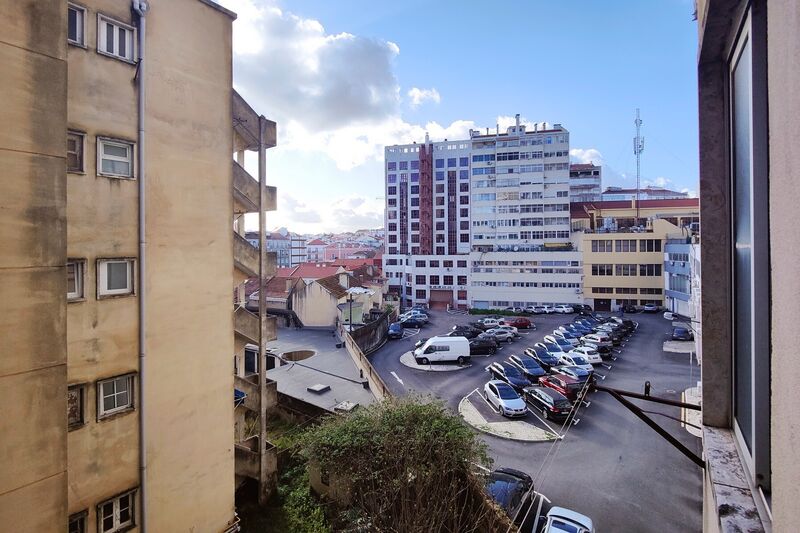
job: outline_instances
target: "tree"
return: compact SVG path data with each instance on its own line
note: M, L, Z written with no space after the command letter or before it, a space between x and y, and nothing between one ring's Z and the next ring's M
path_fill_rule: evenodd
M311 464L317 465L331 480L346 483L350 513L356 511L364 517L366 530L409 533L448 532L505 531L509 521L484 495L482 479L473 473L474 464L490 464L486 446L460 418L448 411L441 402L412 397L403 399L390 399L358 410L345 416L332 416L305 433L301 441L302 452Z

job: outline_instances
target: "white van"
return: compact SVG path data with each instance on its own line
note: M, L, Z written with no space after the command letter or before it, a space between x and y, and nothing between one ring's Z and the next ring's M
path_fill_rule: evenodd
M429 339L422 345L418 348L414 350L413 354L417 364L427 365L431 363L448 362L456 362L459 364L464 364L470 361L470 354L469 341L464 337L455 337L437 336Z

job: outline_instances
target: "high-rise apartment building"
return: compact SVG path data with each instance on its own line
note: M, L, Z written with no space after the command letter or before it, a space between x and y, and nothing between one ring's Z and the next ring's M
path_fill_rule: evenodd
M570 202L592 202L601 200L602 188L602 167L593 163L583 164L570 164Z
M570 240L569 195L569 133L560 125L529 130L518 122L503 133L471 131L469 139L406 145L386 147L386 241L383 265L391 290L402 295L406 304L421 303L437 306L490 308L541 303L580 302L581 265L579 252L574 250Z
M5 173L0 188L0 307L2 311L0 397L4 406L0 444L0 529L12 531L237 531L234 501L234 378L231 361L242 313L231 314L231 289L246 271L259 271L259 253L230 229L236 200L232 100L232 13L207 0L173 0L162 2L108 0L62 1L23 0L5 3L0 20L0 90L5 98L0 110L0 156Z

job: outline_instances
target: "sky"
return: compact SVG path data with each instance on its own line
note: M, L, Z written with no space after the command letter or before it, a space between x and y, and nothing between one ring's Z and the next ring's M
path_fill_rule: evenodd
M662 186L695 194L699 186L696 63L697 28L691 0L509 0L501 2L458 1L294 0L220 0L239 15L234 24L234 87L257 111L277 122L278 146L267 151L267 181L278 188L278 211L268 214L268 228L285 227L300 233L336 232L383 226L383 146L423 141L427 131L433 140L468 138L468 129L509 125L517 112L525 122L560 123L570 131L572 161L603 164L603 185L635 187L636 164L633 149L635 108L640 108L643 124L642 185ZM246 166L255 175L255 155L249 154Z

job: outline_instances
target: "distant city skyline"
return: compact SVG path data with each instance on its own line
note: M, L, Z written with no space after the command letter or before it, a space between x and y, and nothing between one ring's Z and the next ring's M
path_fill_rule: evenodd
M433 140L467 138L468 129L505 128L519 112L525 122L560 123L571 132L572 161L603 164L603 186L635 187L635 159L632 148L635 108L641 108L646 143L642 161L642 185L662 186L696 195L698 171L696 76L696 31L691 0L652 2L617 1L603 4L574 1L492 5L490 10L456 2L375 4L360 0L327 3L319 0L223 0L239 17L234 24L234 86L278 123L279 146L268 155L268 180L279 187L278 211L270 215L270 227L285 226L296 232L313 233L382 226L383 220L383 146L423 140L427 131ZM531 30L514 31L508 27L508 21L535 20Z

